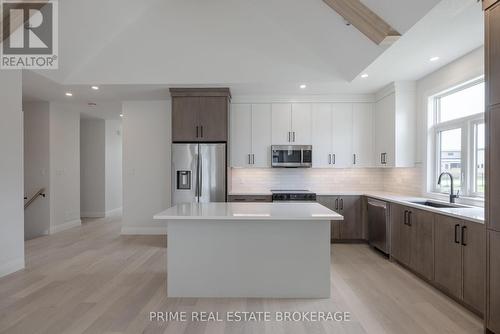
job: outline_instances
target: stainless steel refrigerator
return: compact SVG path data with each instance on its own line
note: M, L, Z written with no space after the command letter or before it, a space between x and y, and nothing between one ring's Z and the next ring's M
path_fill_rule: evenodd
M191 143L182 144L172 144L172 200L173 206L180 203L201 202L226 202L226 144L213 144Z

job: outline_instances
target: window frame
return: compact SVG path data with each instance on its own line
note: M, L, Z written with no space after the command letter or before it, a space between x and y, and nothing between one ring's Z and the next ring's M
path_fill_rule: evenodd
M470 167L472 172L471 176L470 185L470 192L472 197L479 197L484 198L484 193L478 192L476 191L477 173L477 148L478 138L476 129L478 125L482 124L485 125L485 120L483 116L483 120L479 120L479 119L471 121L471 125L469 130L471 138L470 143L470 156L471 154L470 163Z
M433 143L431 144L432 152L427 153L431 159L433 159L431 175L435 181L431 183L430 190L435 193L444 194L449 194L443 190L436 184L440 173L441 161L441 150L440 133L447 130L461 129L461 187L460 192L462 196L482 199L485 193L475 192L476 172L476 151L477 135L475 130L475 126L485 122L485 116L484 111L480 113L442 122L439 122L440 118L440 99L447 96L469 88L479 84L484 83L484 78L482 77L453 88L442 93L432 97L433 114L432 112L433 121L430 130Z

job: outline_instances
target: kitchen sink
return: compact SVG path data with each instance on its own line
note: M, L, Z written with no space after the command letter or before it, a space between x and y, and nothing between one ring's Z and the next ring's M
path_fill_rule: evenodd
M459 204L447 203L443 202L427 201L415 201L417 202L412 202L410 203L426 206L436 208L468 208L468 206L461 205Z

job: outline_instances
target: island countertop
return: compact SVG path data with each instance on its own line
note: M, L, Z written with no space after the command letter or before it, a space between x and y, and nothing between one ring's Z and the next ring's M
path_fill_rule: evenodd
M154 216L155 220L253 220L261 220L265 221L274 220L297 220L306 221L343 220L343 216L315 202L309 203L302 202L298 203L289 202L287 203L236 203L188 203L176 205Z

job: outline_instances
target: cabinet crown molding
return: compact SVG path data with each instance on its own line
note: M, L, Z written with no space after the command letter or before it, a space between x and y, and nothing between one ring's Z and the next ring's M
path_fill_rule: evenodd
M197 97L201 96L206 97L226 97L230 99L231 97L230 88L216 87L218 88L170 88L169 90L172 97Z

